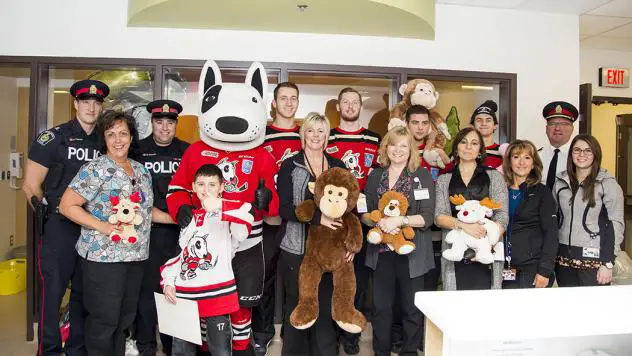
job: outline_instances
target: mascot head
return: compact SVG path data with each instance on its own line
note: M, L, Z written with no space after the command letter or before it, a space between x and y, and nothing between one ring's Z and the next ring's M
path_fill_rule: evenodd
M220 70L214 61L208 59L202 70L199 82L200 113L199 120L200 136L201 140L213 148L230 151L241 151L254 148L262 144L264 140L267 121L265 102L268 84L266 71L261 64L257 62L253 63L249 69L244 83L223 83Z

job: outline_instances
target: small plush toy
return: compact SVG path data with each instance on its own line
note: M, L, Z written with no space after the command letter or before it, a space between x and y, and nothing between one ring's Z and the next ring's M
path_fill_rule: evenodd
M390 234L382 232L380 228L376 226L369 231L367 235L367 240L369 243L376 244L384 243L388 245L390 249L401 255L410 253L417 247L414 243L406 240L412 240L414 236L414 231L410 226L402 227L399 233L395 234ZM395 191L387 191L380 199L378 205L378 210L374 210L369 214L370 219L376 223L385 217L392 217L405 216L408 206L408 199L402 194Z
M479 239L475 238L464 231L460 229L453 229L447 235L445 241L451 245L451 248L444 250L442 254L445 259L452 261L461 261L464 256L464 252L469 248L473 249L476 254L472 261L478 262L484 264L490 264L500 256L492 254L492 247L498 244L500 239L500 230L496 223L488 219L493 213L493 209L497 209L501 206L496 202L488 198L481 200L467 200L461 195L456 195L449 198L458 211L457 218L460 221L466 223L480 223L486 228L487 232L486 237Z
M138 235L135 229L135 225L141 224L143 218L139 215L141 197L139 192L133 192L128 199L117 196L110 196L110 201L112 204L112 214L108 220L111 224L116 224L117 226L122 228L122 231L115 231L110 234L111 240L116 243L122 242L132 244L136 243L138 239Z
M404 119L406 112L411 105L422 105L431 111L430 116L431 129L426 139L426 146L423 154L424 160L432 167L446 168L436 149L443 149L446 143L451 137L445 119L437 112L432 110L436 105L439 97L439 93L435 89L434 85L429 81L424 79L413 79L406 84L402 84L398 90L404 99L394 106L390 113L388 127L389 130L396 126L406 126Z
M354 307L354 299L356 291L356 284L353 263L344 261L347 252L356 253L360 251L363 239L361 225L357 216L352 212L356 205L359 195L359 187L357 181L347 169L335 167L322 173L314 183L308 185L315 199L302 202L295 210L298 220L304 222L311 221L317 208L325 216L342 222L342 226L335 230L323 225L312 225L309 229L305 254L299 272L299 303L290 315L290 322L296 329L305 329L311 327L317 319L319 311L318 294L320 280L323 272L332 272L334 284L332 299L332 319L344 330L351 333L360 333L366 326L366 318Z

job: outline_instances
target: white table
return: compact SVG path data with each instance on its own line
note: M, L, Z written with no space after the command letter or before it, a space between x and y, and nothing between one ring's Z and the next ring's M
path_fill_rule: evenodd
M632 356L632 286L605 286L597 287L470 291L446 292L418 292L415 297L415 305L426 315L425 356L458 356L462 355L487 356L574 356L584 350L596 348L602 349L614 356Z

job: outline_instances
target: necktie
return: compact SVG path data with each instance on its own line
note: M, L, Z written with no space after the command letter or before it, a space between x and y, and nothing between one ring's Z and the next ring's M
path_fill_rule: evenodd
M551 160L547 175L546 185L552 192L553 190L553 186L555 181L557 164L558 158L558 154L560 150L556 148L554 151L554 155L552 159Z

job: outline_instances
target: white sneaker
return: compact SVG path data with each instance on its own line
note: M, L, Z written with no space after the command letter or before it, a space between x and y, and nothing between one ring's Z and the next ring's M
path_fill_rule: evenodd
M127 340L126 338L125 352L125 356L138 356L139 352L136 346L136 343L134 339L128 338Z

